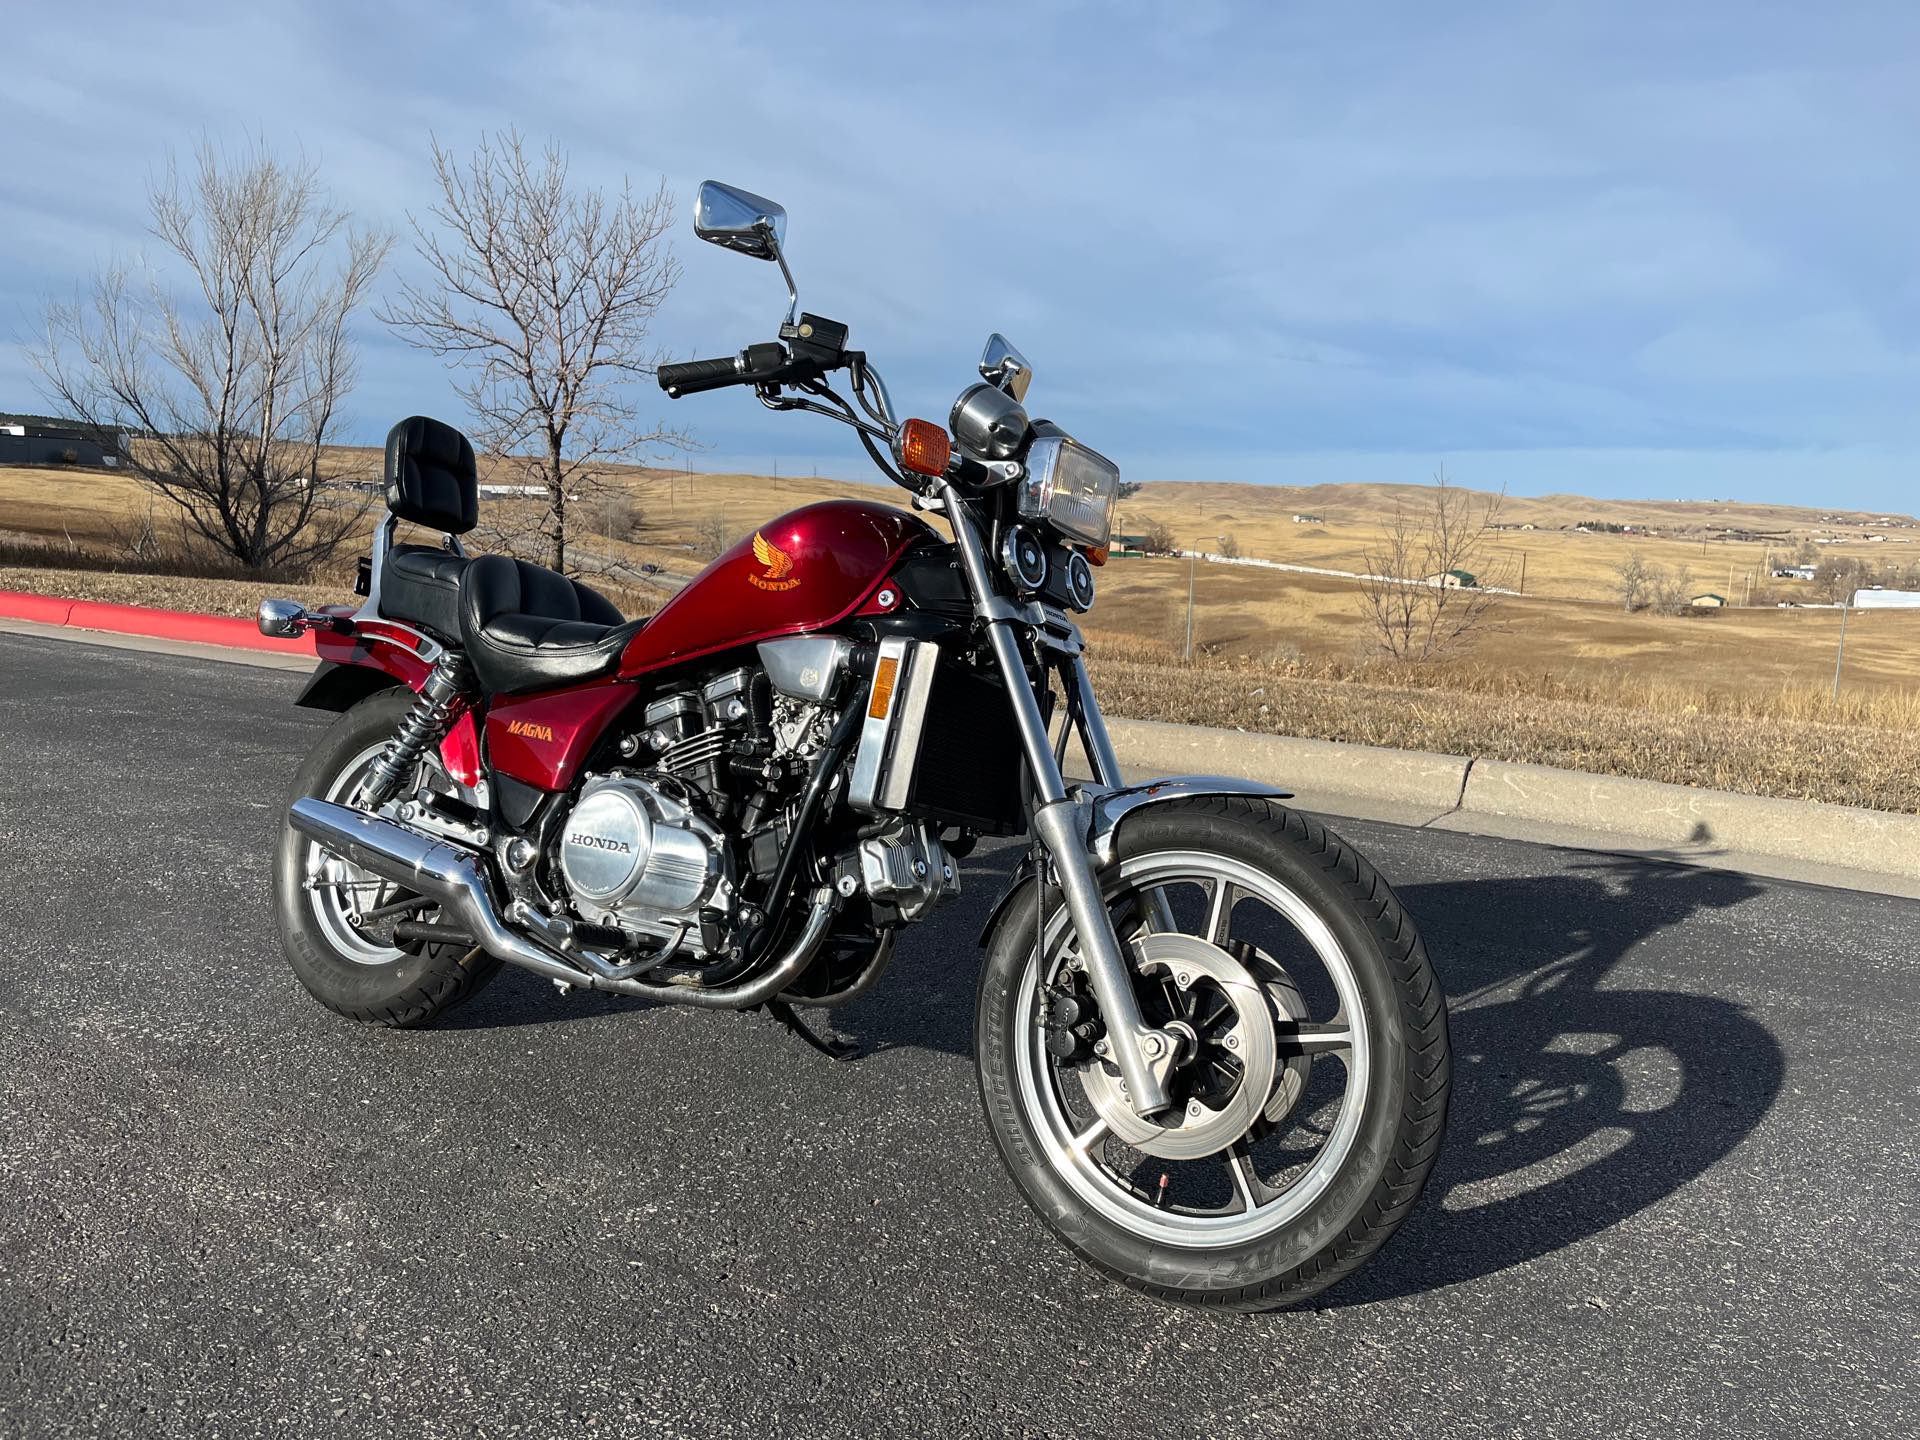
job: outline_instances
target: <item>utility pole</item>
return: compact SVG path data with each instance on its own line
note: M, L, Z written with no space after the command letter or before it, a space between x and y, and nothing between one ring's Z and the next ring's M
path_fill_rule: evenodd
M1847 600L1843 599L1841 603L1842 615L1831 699L1837 702L1844 658L1844 649L1849 607Z
M1521 563L1518 587L1519 593L1524 594L1525 590L1527 563L1527 552L1523 550L1521 554Z

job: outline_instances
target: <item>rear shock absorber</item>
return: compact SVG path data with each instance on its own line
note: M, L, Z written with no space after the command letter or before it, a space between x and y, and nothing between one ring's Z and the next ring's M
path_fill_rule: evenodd
M426 747L442 738L457 717L471 684L471 671L461 651L444 650L385 750L372 764L362 788L362 803L371 810L385 803L409 777Z

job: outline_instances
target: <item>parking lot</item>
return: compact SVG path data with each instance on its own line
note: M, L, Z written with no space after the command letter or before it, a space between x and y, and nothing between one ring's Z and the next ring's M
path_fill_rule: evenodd
M287 780L326 717L292 709L295 674L3 634L0 641L0 1431L10 1435L501 1434L1717 1435L1898 1434L1918 1429L1915 1102L1920 1060L1919 902L1377 823L1342 826L1385 871L1423 928L1454 1004L1455 1108L1448 1144L1424 1205L1373 1265L1302 1313L1228 1320L1172 1309L1108 1284L1055 1245L1005 1177L979 1114L968 1050L978 928L1014 857L1006 847L975 858L964 898L907 938L888 981L836 1021L865 1055L836 1066L762 1016L705 1014L575 995L511 970L442 1028L407 1034L351 1025L310 1002L281 961L268 910L267 861Z

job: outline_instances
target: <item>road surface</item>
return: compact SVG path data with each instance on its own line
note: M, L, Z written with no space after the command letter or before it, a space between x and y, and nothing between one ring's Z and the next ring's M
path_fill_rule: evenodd
M325 719L290 707L295 674L0 634L0 1434L384 1435L791 1434L1421 1435L1885 1435L1918 1431L1915 1097L1920 1064L1920 903L1475 837L1345 822L1421 922L1454 1003L1455 1115L1425 1204L1373 1265L1302 1314L1224 1320L1172 1309L1108 1284L1052 1242L1004 1176L979 1115L968 1054L976 933L1012 852L977 857L966 896L909 938L889 980L838 1022L868 1053L836 1066L759 1016L711 1015L575 995L510 971L443 1028L407 1034L350 1025L309 1001L280 960L268 916L267 861L286 781Z

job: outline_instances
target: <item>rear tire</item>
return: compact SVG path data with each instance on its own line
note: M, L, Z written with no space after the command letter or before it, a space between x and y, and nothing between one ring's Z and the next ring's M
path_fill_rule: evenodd
M1387 1241L1412 1209L1437 1155L1444 1130L1450 1073L1445 1002L1414 926L1385 882L1356 852L1318 823L1265 799L1219 795L1152 805L1125 822L1103 883L1126 944L1149 944L1131 931L1156 891L1171 914L1172 883L1149 883L1175 873L1233 875L1224 903L1205 901L1200 932L1264 979L1284 1057L1269 1093L1278 1120L1261 1120L1231 1148L1193 1159L1154 1159L1178 1147L1164 1131L1143 1156L1108 1129L1096 1096L1107 1095L1098 1057L1051 1062L1035 1038L1061 985L1075 984L1067 953L1070 925L1055 901L1042 923L1031 884L1009 905L989 944L976 1017L978 1073L987 1118L1004 1161L1028 1201L1069 1249L1117 1280L1162 1299L1207 1308L1259 1312L1297 1304L1357 1269ZM1314 1017L1278 962L1236 934L1235 906L1256 895L1262 886L1319 939L1293 953L1333 957L1324 993L1339 989L1338 1013ZM1170 1201L1169 1174L1220 1165L1228 1181L1199 1175L1201 1186L1227 1184L1225 1198L1186 1208ZM1289 1184L1270 1185L1253 1169L1255 1143L1306 1153ZM1306 1070L1336 1056L1342 1096L1308 1115ZM1324 1137L1318 1154L1300 1145L1289 1103L1301 1106L1302 1129ZM1160 986L1136 969L1136 990L1145 1008ZM1250 1031L1242 1029L1217 1053L1247 1055ZM1334 1033L1344 1025L1351 1038L1338 1055ZM1192 974L1181 974L1179 985L1199 993Z
M426 1025L472 996L498 972L501 962L474 948L431 944L408 949L386 946L376 935L360 937L350 932L334 910L325 919L308 882L318 848L284 822L275 860L274 905L277 925L286 959L307 991L327 1009L359 1021L403 1028ZM393 734L415 698L409 690L382 690L351 707L325 734L294 776L288 800L318 796L345 804L359 773Z

